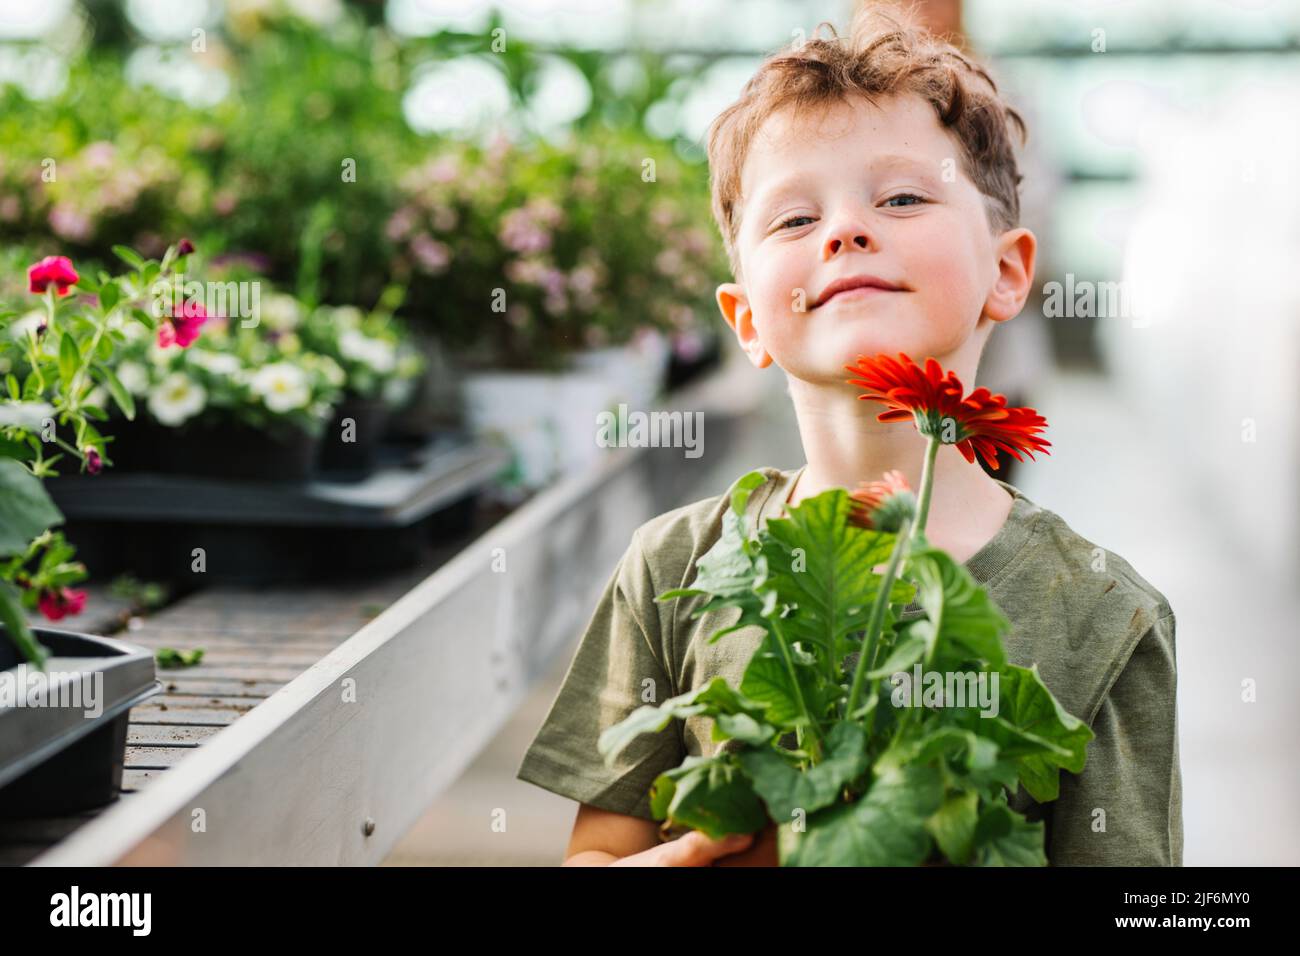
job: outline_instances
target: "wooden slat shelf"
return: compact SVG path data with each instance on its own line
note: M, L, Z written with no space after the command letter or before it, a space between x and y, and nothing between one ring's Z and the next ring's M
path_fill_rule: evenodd
M200 590L149 617L134 619L126 629L115 630L128 620L124 602L109 598L106 588L91 587L86 620L72 625L151 648L205 649L200 665L183 668L157 668L164 691L131 710L123 775L118 801L96 810L56 817L0 821L0 865L26 864L103 812L147 788L194 753L222 729L230 726L349 638L372 617L463 547L467 539L458 539L430 549L428 561L400 573L365 582L332 587L237 588L223 587ZM491 518L485 516L469 537L482 533Z

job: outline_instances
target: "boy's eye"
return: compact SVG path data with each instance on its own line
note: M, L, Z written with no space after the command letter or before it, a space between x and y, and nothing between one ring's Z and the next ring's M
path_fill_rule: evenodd
M812 222L812 217L805 215L798 215L785 220L779 226L783 229L788 227L790 223L792 223L802 219L806 219Z
M899 194L886 200L886 205L892 203L896 200L912 199L919 203L926 201L921 197L914 194ZM908 203L904 205L912 205L912 203Z

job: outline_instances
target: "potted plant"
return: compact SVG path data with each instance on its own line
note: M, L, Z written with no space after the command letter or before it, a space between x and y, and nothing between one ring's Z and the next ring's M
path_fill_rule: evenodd
M719 266L718 249L706 231L689 225L706 196L666 146L634 133L594 129L579 142L513 142L503 137L485 146L451 143L400 179L401 202L385 229L394 250L392 272L407 285L408 313L433 318L439 338L463 370L464 411L471 430L499 437L515 451L519 484L535 488L601 454L593 438L596 416L622 402L643 407L662 389L669 358L668 337L680 329L700 326L698 314L711 306L710 272Z
M721 678L655 706L643 706L601 735L599 746L610 762L637 734L660 731L676 717L710 715L724 747L711 757L693 755L655 780L651 793L652 812L670 828L698 828L714 839L733 833L760 833L741 865L1045 865L1043 822L1030 823L1006 802L1019 783L1039 803L1057 799L1060 769L1082 771L1092 730L1058 704L1034 668L1008 663L1001 640L1010 623L963 565L924 538L938 445L954 442L969 462L1003 448L1017 457L1047 448L1038 433L1046 423L1033 409L1006 408L1005 399L980 388L964 399L961 383L930 358L922 370L902 354L897 361L882 355L851 368L866 397L888 405L880 421L912 420L929 441L918 496L896 471L851 492L836 488L807 499L755 530L745 520L747 499L765 477L757 471L739 480L717 544L700 559L692 585L660 594L658 600L703 596L697 615L719 608L739 608L738 621L709 639L752 625L765 632L738 688ZM926 699L905 681L919 666L923 673L961 673L992 687L998 707L990 714L960 699ZM916 598L925 614L903 621L900 611Z
M353 306L318 306L302 322L300 305L289 296L275 296L263 311L265 317L279 311L276 322L300 321L299 335L307 349L333 360L343 370L342 397L336 408L334 418L325 431L320 463L322 471L337 479L363 479L373 470L380 442L387 429L390 413L397 411L409 401L425 363L400 320L392 314L401 301L401 288L394 286L387 289L378 306L368 314Z
M128 419L134 415L134 401L108 365L126 325L151 319L137 316L130 281L101 274L98 282L80 277L67 257L44 258L29 269L29 291L42 296L43 307L35 324L12 309L0 310L0 363L5 370L0 409L0 814L7 816L68 811L98 805L115 796L124 759L127 715L131 706L161 689L154 679L153 656L148 649L89 635L28 626L26 613L32 610L54 621L81 612L87 595L71 586L86 577L86 567L72 560L75 551L53 527L64 520L41 484L65 459L78 461L82 471L97 475L107 463L106 439L92 422L108 419L99 401L111 399ZM183 254L174 246L156 271L163 275Z
M205 287L200 282L183 297L164 289L153 289L152 309L165 317L156 335L137 328L127 332L113 364L119 382L142 404L142 423L132 431L132 449L145 448L136 466L167 473L242 480L302 482L313 476L322 438L345 380L344 372L332 358L307 350L295 330L277 324L281 309L257 316L210 316L198 293Z

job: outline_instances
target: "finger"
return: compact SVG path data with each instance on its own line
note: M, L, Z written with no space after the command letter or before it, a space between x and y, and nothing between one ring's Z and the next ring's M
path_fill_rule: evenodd
M751 844L753 839L752 834L733 834L719 840L713 840L701 831L693 831L674 842L675 850L674 856L678 861L673 865L684 866L709 866L715 858L743 850Z

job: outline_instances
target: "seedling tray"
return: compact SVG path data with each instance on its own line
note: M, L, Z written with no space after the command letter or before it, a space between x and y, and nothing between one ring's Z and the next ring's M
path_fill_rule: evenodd
M67 521L66 535L79 548L79 556L97 576L128 571L156 579L188 579L195 583L267 583L314 579L334 573L390 570L411 564L427 544L448 533L459 533L470 522L479 493L511 463L509 451L496 445L471 441L456 433L444 433L417 447L384 446L376 470L362 481L316 479L300 483L240 481L146 472L67 476L47 480L47 487ZM202 571L195 569L200 548Z

